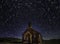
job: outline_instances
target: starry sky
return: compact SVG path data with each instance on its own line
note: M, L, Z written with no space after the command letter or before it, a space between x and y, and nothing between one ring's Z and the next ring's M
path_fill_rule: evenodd
M37 31L40 32L44 40L45 39L60 39L60 0L0 0L0 37L12 37L21 38L22 37L22 33L25 31L28 26L27 26L29 21L33 22L32 23L32 28Z

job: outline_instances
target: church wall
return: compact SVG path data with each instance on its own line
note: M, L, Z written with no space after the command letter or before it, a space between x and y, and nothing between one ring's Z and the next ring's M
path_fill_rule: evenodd
M24 39L25 41L26 37L29 37L27 36L29 33L30 37L30 43L32 43L32 35L28 30L25 34L24 32Z
M42 38L40 34L38 39L39 43L40 44L42 44Z

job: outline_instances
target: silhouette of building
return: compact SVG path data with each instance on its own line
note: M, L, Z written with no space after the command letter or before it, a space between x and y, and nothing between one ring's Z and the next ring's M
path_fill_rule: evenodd
M22 40L23 44L42 44L42 38L41 34L33 29L32 30L32 26L30 22L28 25L28 27L25 32L24 32L22 36Z

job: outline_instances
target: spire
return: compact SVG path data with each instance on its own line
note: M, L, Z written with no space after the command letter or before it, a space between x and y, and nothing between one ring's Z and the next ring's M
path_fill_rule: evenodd
M29 28L33 27L32 26L31 22L29 22L28 25Z

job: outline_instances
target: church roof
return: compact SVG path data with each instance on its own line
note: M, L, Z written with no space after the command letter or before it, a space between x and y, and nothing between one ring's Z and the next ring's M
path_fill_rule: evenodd
M29 29L25 29L27 30L23 33L26 33L28 31L32 34L41 34L35 30L31 28L27 28Z
M28 24L28 28L26 30L23 34L27 32L28 31L32 34L40 34L40 33L33 29L31 23L29 22Z

